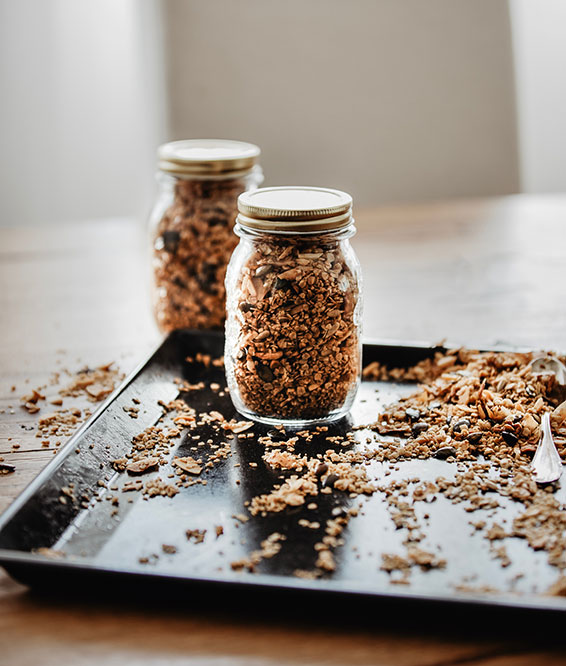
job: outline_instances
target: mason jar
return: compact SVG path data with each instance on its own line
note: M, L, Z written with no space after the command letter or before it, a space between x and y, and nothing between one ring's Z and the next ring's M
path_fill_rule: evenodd
M303 426L339 419L349 411L358 389L361 375L361 338L362 302L360 265L349 240L355 232L351 197L347 193L332 189L308 187L271 187L240 194L235 233L240 239L229 263L226 278L227 311L225 345L225 364L228 388L235 407L244 416L264 423Z
M152 304L156 322L161 332L166 333L178 328L207 329L223 329L225 317L225 294L224 281L227 264L237 241L233 231L237 210L237 199L241 193L258 187L264 179L258 160L261 150L253 144L228 140L196 139L170 142L158 147L158 192L149 220L152 260Z

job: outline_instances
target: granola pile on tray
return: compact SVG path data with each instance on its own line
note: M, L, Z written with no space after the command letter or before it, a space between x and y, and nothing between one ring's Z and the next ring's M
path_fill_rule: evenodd
M350 524L364 514L367 502L382 501L395 529L403 536L397 551L374 552L375 569L386 573L392 585L410 585L413 572L444 569L448 564L440 545L429 542L428 506L440 497L463 508L471 530L486 539L491 557L504 570L513 563L507 548L508 539L521 539L531 550L543 553L558 575L548 594L563 595L566 589L566 510L553 488L535 483L529 465L538 442L542 415L550 412L553 433L561 457L566 458L566 394L554 374L532 372L532 353L490 352L456 349L439 352L410 368L389 368L373 362L363 369L364 381L417 382L414 392L388 405L374 420L337 433L328 424L300 430L276 426L269 431L256 430L252 421L227 420L219 411L200 412L190 406L192 394L206 389L206 383L190 384L185 380L176 380L185 398L161 403L163 419L133 438L130 451L112 464L125 477L106 488L117 515L123 492L130 503L136 490L146 501L156 497L170 501L192 486L207 486L207 475L219 464L232 466L236 485L241 484L242 449L258 451L257 462L246 462L248 496L240 512L232 515L236 527L286 516L284 521L295 521L300 529L314 535L313 568L294 570L296 577L312 579L331 576L340 567L340 550L347 548ZM274 522L276 529L246 556L225 563L232 571L260 572L265 561L294 546L289 534ZM184 526L188 542L208 545L211 539L225 539L230 530L230 523ZM404 463L439 458L450 472L423 479L414 466L403 467ZM160 552L141 555L139 563L154 564L165 554L168 558L180 549L167 543ZM463 580L455 587L466 592L498 592ZM218 367L223 361L202 355L187 362ZM327 496L337 500L330 513L323 516L318 509ZM190 454L179 457L175 450L183 437ZM103 498L78 498L86 509ZM226 388L215 385L214 393L225 395ZM309 444L317 439L317 451L309 452ZM62 488L62 501L68 502L70 495ZM518 509L505 515L510 502ZM257 487L253 480L256 472L262 480ZM320 448L321 439L328 443L326 450ZM267 477L259 465L273 473ZM505 582L507 591L515 583ZM210 439L201 437L204 428Z
M397 455L409 457L447 457L452 454L456 459L474 460L480 455L495 462L510 457L519 462L527 462L534 452L541 436L541 415L551 411L551 422L556 443L562 456L566 455L566 405L561 405L566 395L563 387L558 384L554 374L536 374L531 371L532 353L498 352L480 352L464 349L438 351L433 358L424 360L412 368L389 370L378 363L372 363L363 369L363 379L382 379L421 382L418 391L386 409L371 427L381 434L397 434L409 439Z

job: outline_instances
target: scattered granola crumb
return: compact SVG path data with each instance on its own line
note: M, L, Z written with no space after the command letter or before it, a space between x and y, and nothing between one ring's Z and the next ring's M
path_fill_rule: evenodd
M37 413L41 408L36 404L40 401L45 401L45 396L36 389L33 389L31 393L23 396L20 399L23 404L22 407L26 409L30 414Z
M205 528L204 530L198 529L187 529L186 532L186 536L189 541L192 541L197 544L203 542L207 531Z
M315 482L308 478L301 478L296 475L292 475L288 480L278 487L271 493L257 496L252 499L250 509L251 515L256 515L261 513L266 514L269 512L279 512L284 510L288 506L298 506L304 503L306 497L318 494L318 488Z
M248 557L231 562L231 569L238 571L245 569L251 572L255 571L258 564L265 558L271 558L278 554L281 549L281 542L287 538L284 535L275 531L260 543L261 548L253 551Z
M330 550L321 550L318 555L316 566L319 568L329 572L333 572L336 568L335 560Z
M240 421L236 422L233 421L229 422L224 422L223 426L225 430L228 430L235 434L242 433L250 429L255 424L251 421Z
M139 414L139 407L133 406L123 406L123 411L127 413L131 418L136 419L138 418Z
M191 457L187 456L187 457L178 458L174 458L173 465L174 465L186 472L195 475L201 474L203 468L201 464L197 461Z
M147 457L143 458L140 458L132 462L128 462L125 467L127 472L132 475L138 475L143 474L149 471L155 470L159 464L159 459L155 457Z
M59 391L61 396L78 396L82 395L92 402L100 402L109 396L113 391L118 381L123 380L123 374L116 368L112 362L93 369L86 368L78 372L68 386Z
M172 497L178 493L179 489L174 485L166 483L163 479L157 478L146 481L144 488L144 492L147 496L152 497L159 496Z

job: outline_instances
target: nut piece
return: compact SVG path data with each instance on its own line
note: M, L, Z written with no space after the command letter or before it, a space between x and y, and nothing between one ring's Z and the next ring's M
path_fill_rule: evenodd
M173 460L173 464L185 472L195 475L199 475L202 471L202 465L195 460L191 457L184 457L182 458L176 458Z
M134 475L144 474L146 472L157 468L159 464L159 459L154 457L145 457L147 458L142 458L128 464L125 469L129 474Z

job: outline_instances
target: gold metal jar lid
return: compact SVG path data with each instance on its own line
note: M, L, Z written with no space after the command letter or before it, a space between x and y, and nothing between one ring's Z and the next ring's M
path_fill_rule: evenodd
M218 139L192 139L175 141L163 144L158 149L158 168L162 171L180 176L200 176L223 177L240 175L252 169L257 162L260 152L259 147L253 144L239 141Z
M352 197L343 191L326 188L299 186L282 186L278 187L261 188L243 193L238 197L238 215L237 222L244 227L259 230L277 232L306 232L342 229L352 224Z

